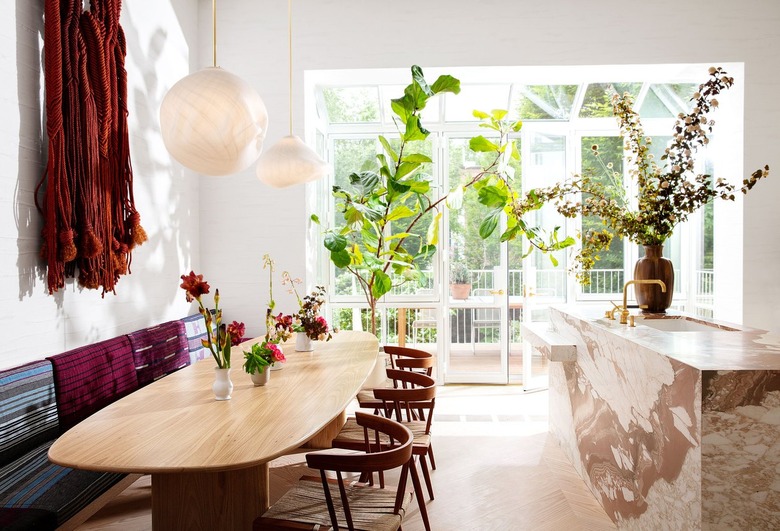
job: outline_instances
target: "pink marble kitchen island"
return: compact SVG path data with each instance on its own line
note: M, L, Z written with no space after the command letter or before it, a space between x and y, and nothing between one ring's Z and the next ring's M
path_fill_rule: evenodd
M551 333L559 343L569 343L577 348L574 360L550 363L550 430L603 507L620 529L699 529L722 530L745 529L780 529L780 337L761 331L725 324L707 325L674 313L658 324L671 331L649 328L639 318L634 328L601 318L604 308L569 306L551 308ZM538 349L550 353L549 337L526 329L525 338Z

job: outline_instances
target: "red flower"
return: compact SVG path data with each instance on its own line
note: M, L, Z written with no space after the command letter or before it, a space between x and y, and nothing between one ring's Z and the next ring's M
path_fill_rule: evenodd
M199 300L202 295L210 293L209 292L210 287L208 283L203 280L203 275L197 275L192 271L187 275L182 275L181 278L183 282L180 287L185 290L187 302L192 302L194 299Z
M234 321L227 326L227 331L231 337L231 345L235 345L239 344L244 336L245 332L245 324L242 322Z
M267 343L266 347L271 351L271 355L274 362L285 362L286 359L283 353L276 344L272 343Z

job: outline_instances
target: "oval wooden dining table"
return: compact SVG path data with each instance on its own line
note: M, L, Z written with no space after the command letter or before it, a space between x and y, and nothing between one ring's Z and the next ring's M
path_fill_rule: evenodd
M329 439L328 431L336 431L343 422L344 410L361 387L377 360L378 342L374 336L365 332L341 331L328 342L317 342L314 352L294 352L294 342L282 345L287 361L282 370L273 371L269 384L256 388L241 367L240 351L234 347L231 376L234 386L231 400L217 402L211 389L214 378L214 361L207 359L165 377L106 407L63 434L50 448L49 457L52 462L79 469L152 475L152 524L154 529L250 530L252 521L269 507L268 462L316 438Z

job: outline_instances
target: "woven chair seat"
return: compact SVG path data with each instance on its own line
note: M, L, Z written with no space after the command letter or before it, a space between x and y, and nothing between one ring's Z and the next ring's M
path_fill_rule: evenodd
M332 444L336 447L344 447L348 446L356 449L365 447L363 428L357 424L354 418L349 417ZM414 438L413 443L413 448L428 447L431 441L431 435L425 433L426 427L426 422L422 421L402 422L412 433ZM385 435L381 435L379 441L385 444L389 443L389 438ZM345 445L337 444L336 441Z
M395 499L395 489L384 489L356 482L346 485L348 500L355 529L370 531L391 531L399 529L411 498L411 492L405 493L400 515L393 514ZM325 501L325 496L320 478L312 477L303 477L298 481L297 485L285 494L264 514L262 518L268 518L331 526L331 521ZM329 484L340 528L347 528L337 483Z
M373 393L373 389L365 389L360 391L359 391L356 398L357 398L358 403L361 408L367 408L371 409L383 407L383 401L375 398Z

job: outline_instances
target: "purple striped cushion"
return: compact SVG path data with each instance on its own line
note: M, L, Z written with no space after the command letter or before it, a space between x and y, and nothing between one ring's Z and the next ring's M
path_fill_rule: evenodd
M181 320L184 324L189 348L191 364L206 358L211 355L208 349L204 348L200 339L206 339L207 333L206 323L204 317L200 314L193 314Z
M138 384L132 352L127 335L115 338L79 348L47 358L54 365L54 376L60 429L64 432L82 420L113 402L137 389Z
M10 369L0 371L0 466L4 465L45 442L53 440L59 434L52 369L52 365L49 361L41 360Z
M147 385L155 380L190 364L190 357L187 338L185 334L185 325L181 320L175 320L128 334L133 354L139 387Z

